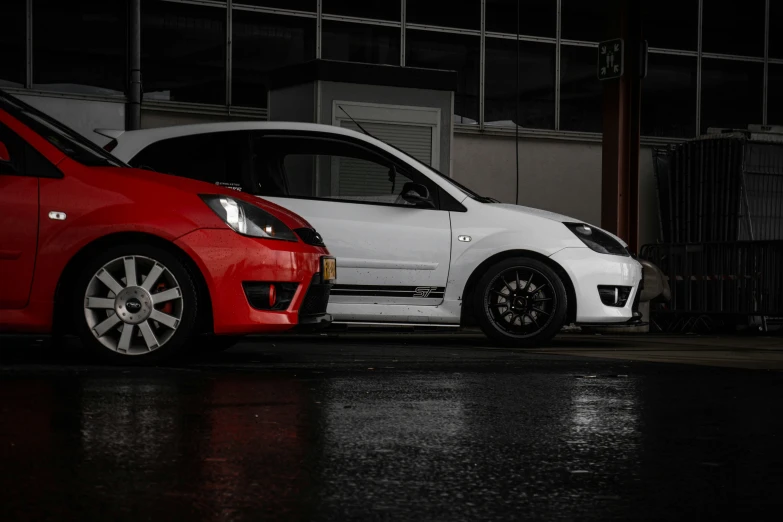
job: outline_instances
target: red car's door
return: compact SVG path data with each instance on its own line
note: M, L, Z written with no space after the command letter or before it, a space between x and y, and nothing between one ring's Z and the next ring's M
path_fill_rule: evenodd
M0 122L0 309L20 309L25 307L28 303L34 270L37 246L39 205L38 201L39 181L35 174L26 172L25 166L26 144Z

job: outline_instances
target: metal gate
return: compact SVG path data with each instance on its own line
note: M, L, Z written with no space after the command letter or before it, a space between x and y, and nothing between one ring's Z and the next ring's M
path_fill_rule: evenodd
M691 330L700 320L705 328L722 323L727 325L758 320L765 328L772 319L783 317L783 142L783 136L745 131L733 131L720 134L711 134L664 149L654 150L653 157L659 203L661 244L645 245L639 255L657 265L668 279L672 296L669 303L654 303L651 312L652 323L665 330Z
M655 149L653 158L658 190L661 238L664 243L693 243L747 240L783 240L783 144L749 139L750 133L735 132L730 134L706 136L665 149Z
M650 261L660 268L668 280L671 291L670 302L654 304L651 310L653 320L663 329L688 329L688 320L709 317L711 321L737 322L747 324L750 318L758 318L764 325L771 320L778 321L783 315L783 241L738 241L696 244L676 243L644 245L639 257Z

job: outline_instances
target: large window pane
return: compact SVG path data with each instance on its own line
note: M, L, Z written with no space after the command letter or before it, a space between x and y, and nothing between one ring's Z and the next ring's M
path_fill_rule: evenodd
M778 125L783 126L783 95L778 93L783 93L783 65L777 64L769 64L768 108L767 106L768 113L767 122L771 125Z
M642 82L641 113L641 135L686 138L694 137L696 133L696 93L697 59L692 57L656 54L649 54L648 75Z
M5 0L0 10L0 18L4 20L0 34L0 72L0 86L8 86L19 87L24 85L26 72L25 64L26 58L26 21L25 0Z
M774 58L783 59L783 3L779 0L770 2L769 46L769 54L770 58Z
M100 0L34 0L33 5L33 53L34 71L33 82L36 88L82 93L120 95L125 91L126 73L127 10L125 1L108 2Z
M560 99L561 103L560 120L560 128L564 130L579 131L602 132L603 86L597 78L597 48L587 47L579 47L564 45L561 48L561 86Z
M145 99L165 100L219 104L225 103L226 9L185 4L145 0L142 7L142 63L144 95Z
M519 31L521 35L525 35L554 38L556 37L557 0L519 0ZM486 0L486 31L499 32L517 34L517 0Z
M515 69L517 61L517 42L513 40L487 38L485 61L486 66L485 87L485 122L489 125L513 125L515 122L524 127L553 129L555 117L554 91L555 87L555 55L556 49L555 44L520 42L519 79L519 121L516 120L517 80Z
M745 0L741 2L725 2L707 1L703 2L703 22L702 35L704 52L762 57L764 53L765 15L765 0Z
M607 35L607 23L613 14L609 6L612 2L600 1L601 2L582 0L562 0L561 7L561 35L563 39L600 42L620 35Z
M316 20L312 18L293 17L235 10L233 14L233 85L232 104L239 105L265 107L267 100L266 74L271 70L288 65L315 59L315 42Z
M643 0L642 9L643 36L648 42L650 47L688 50L697 51L698 39L698 0Z
M323 0L323 5L322 10L324 14L328 14L355 17L396 21L400 21L401 15L401 0Z
M455 107L456 123L476 123L478 119L478 105L480 54L480 38L476 36L461 35L409 30L406 34L406 65L413 67L453 70L458 72L458 84L455 96Z
M396 28L343 22L338 22L323 20L322 55L324 59L380 64L395 65L400 65L400 29Z
M406 5L407 21L409 23L479 30L481 19L481 0L409 0Z
M244 5L282 9L303 11L310 12L316 12L317 8L317 0L234 0L233 6Z
M745 129L750 124L758 124L762 122L763 96L763 64L759 63L730 60L721 60L704 58L702 62L702 89L701 130L705 133L708 127L736 128Z

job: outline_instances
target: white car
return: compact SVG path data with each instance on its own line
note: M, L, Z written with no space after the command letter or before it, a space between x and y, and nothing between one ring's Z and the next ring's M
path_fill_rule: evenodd
M170 127L136 131L96 131L114 139L105 147L133 166L208 181L258 195L302 216L314 225L338 261L338 276L327 308L336 324L440 326L455 327L478 324L490 339L513 346L530 346L550 340L566 323L611 325L637 322L641 316L636 310L643 270L619 238L591 225L561 215L484 198L391 145L365 134L334 126L279 122L231 122Z

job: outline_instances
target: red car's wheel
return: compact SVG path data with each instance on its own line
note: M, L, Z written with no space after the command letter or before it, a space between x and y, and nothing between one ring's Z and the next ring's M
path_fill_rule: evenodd
M192 335L198 310L198 296L192 278L179 258L166 250L152 245L138 244L114 247L92 258L84 268L76 284L74 299L79 303L76 316L84 346L99 356L120 363L143 363L157 361L174 354L184 347Z

